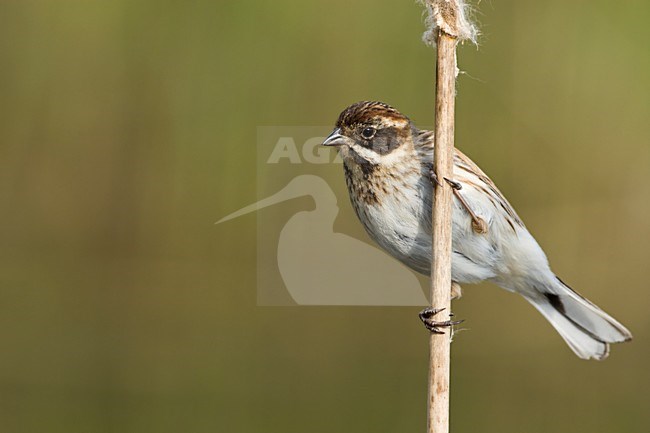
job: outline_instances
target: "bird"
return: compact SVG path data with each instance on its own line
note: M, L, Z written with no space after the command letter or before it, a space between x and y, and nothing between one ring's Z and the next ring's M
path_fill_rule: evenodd
M600 360L609 356L609 344L630 341L633 335L619 322L572 289L553 273L544 252L513 208L489 177L468 157L456 148L453 155L453 179L447 179L454 191L452 210L452 282L456 284L470 284L489 281L508 291L521 295L547 319L579 358ZM408 117L386 103L375 101L363 101L351 105L341 112L332 133L324 140L323 145L335 147L343 160L344 175L353 209L368 234L383 250L415 271L430 276L432 253L432 206L434 185L441 184L433 169L435 147L434 132L417 128ZM431 331L438 332L437 326L448 326L458 323L454 321L432 322L429 318L441 310L427 309L420 316Z

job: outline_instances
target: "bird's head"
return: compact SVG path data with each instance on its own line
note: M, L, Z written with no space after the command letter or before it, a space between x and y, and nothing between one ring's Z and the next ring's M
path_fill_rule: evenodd
M383 165L395 160L396 154L403 152L413 141L413 136L415 129L409 119L398 111L385 103L380 102L362 101L349 106L339 115L334 131L324 140L323 145L337 147L345 163L362 163L376 165Z

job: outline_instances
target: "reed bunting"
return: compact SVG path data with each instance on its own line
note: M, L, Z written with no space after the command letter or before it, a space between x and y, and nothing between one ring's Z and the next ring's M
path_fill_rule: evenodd
M609 343L629 341L632 334L616 320L566 285L551 271L545 254L512 207L488 176L462 152L455 150L453 178L448 180L454 188L452 235L452 280L456 283L476 283L488 280L509 291L519 293L537 309L555 328L578 357L585 359L603 359L608 355ZM364 101L351 105L340 114L334 130L322 145L336 147L342 158L346 183L354 210L369 235L380 247L415 271L429 276L432 254L431 213L434 183L440 182L433 172L434 135L432 131L417 129L406 116L384 103ZM447 321L439 323L448 326L454 322ZM426 310L429 316L437 311Z

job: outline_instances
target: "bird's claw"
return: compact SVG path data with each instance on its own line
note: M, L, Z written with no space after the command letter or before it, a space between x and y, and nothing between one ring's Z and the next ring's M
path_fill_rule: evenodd
M460 192L462 185L458 182L445 177L444 180L452 187L453 193L471 217L472 221L472 227L473 231L479 234L484 234L488 232L488 225L483 219L477 216ZM429 175L432 182L437 186L442 186L436 173L434 168L429 168Z
M434 169L432 168L430 168L429 173L430 179L432 182L434 184L438 186L442 186Z
M463 320L453 321L452 320L440 321L440 322L432 320L432 317L446 309L439 309L428 307L419 313L419 317L422 322L427 329L431 332L437 334L444 334L445 332L438 328L445 327L451 327L459 324L463 322ZM452 312L449 317L453 316Z
M442 186L442 185L434 169L432 167L429 171L429 175L432 182L433 183L438 186ZM443 178L453 189L457 190L461 190L462 189L462 185L460 183L445 177Z
M455 190L460 190L462 189L462 185L460 183L453 180L447 179L449 178L444 178L447 183Z

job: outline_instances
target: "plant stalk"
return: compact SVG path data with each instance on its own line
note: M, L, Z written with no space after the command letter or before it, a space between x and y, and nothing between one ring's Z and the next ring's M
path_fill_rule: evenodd
M434 168L440 182L434 189L434 196L432 212L432 238L431 301L433 308L444 308L444 315L450 314L452 231L452 203L453 195L452 188L444 179L453 179L454 124L456 66L456 53L457 39L438 28L437 40L436 89L435 112L435 135ZM428 412L427 433L449 433L450 354L451 327L448 333L440 334L430 333L430 363L428 393Z

